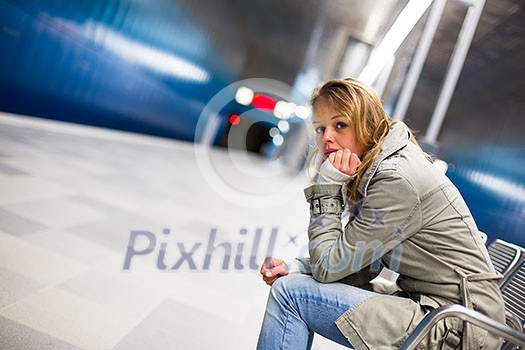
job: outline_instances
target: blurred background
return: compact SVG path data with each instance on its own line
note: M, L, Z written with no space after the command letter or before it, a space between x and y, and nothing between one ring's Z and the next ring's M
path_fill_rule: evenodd
M0 110L8 112L148 134L228 148L228 130L240 123L249 123L245 145L230 141L230 145L271 158L283 157L295 172L303 165L306 146L303 120L309 113L303 109L314 86L328 78L352 76L361 78L376 88L390 114L397 119L404 119L430 151L448 163L448 174L465 196L480 227L492 239L499 236L524 245L525 216L524 75L524 51L523 4L520 0L454 1L434 2L434 17L430 18L431 1L423 0L408 6L408 0L376 0L367 2L347 0L317 1L192 1L161 0L153 3L137 0L63 2L59 1L2 0L0 4L2 62L0 66ZM265 78L282 83L285 88L266 87L260 82L246 82L247 93L237 102L234 98L240 85L229 84L250 78ZM214 95L228 86L228 96L220 106L202 111ZM408 12L393 31L389 31L404 8ZM196 129L199 117L204 126L201 132Z
M289 86L288 96L271 96L268 91L240 104L233 100L202 118L219 117L212 134L205 142L226 147L229 128L245 119L257 121L250 128L245 148L269 158L288 152L298 170L302 162L296 158L303 154L304 143L296 142L302 124L292 108L282 123L272 112L280 99L298 106L307 104L312 87L329 78L350 76L359 77L368 62L375 63L378 77L366 78L378 91L391 115L407 121L421 139L425 137L461 31L475 31L464 65L459 62L459 79L447 86L452 96L441 128L428 142L437 146L436 155L449 163L449 175L462 190L480 226L491 238L502 237L525 244L525 201L524 97L524 51L523 4L517 0L488 0L478 21L468 17L467 11L476 11L470 1L444 1L432 41L421 42L431 2L423 0L403 22L409 26L399 34L400 48L387 48L380 63L369 60L408 1L381 0L366 2L345 0L264 2L260 1L158 1L154 3L136 0L74 2L5 0L1 4L1 31L2 63L0 67L1 111L16 113L138 132L196 142L196 125L204 107L216 93L238 80L250 78L274 79ZM411 68L419 44L430 44L412 95L404 111L396 111ZM257 94L261 86L247 86ZM249 110L243 117L236 117Z
M7 177L31 170L8 158L21 149L54 153L51 143L59 141L61 149L68 149L72 160L74 146L101 147L90 161L104 159L105 165L121 164L136 157L147 167L160 173L167 170L184 174L195 161L192 147L202 147L219 168L225 154L249 154L254 171L274 165L291 177L301 173L311 144L308 101L312 89L326 79L356 77L371 85L382 98L386 111L395 119L404 120L415 132L420 143L439 160L439 164L463 194L480 229L488 235L489 242L499 238L524 246L525 242L525 3L521 0L339 0L273 1L209 0L199 1L177 0L0 0L0 112L10 121L0 125L0 167L3 197L9 213L22 198L7 196L10 185ZM98 128L93 133L104 134L106 129L122 131L143 140L146 134L162 144L153 150L136 147L128 151L78 136L63 140L52 132L61 128L49 123L45 131L21 132L9 127L28 116ZM175 166L165 164L165 148L186 149L184 159ZM171 186L184 192L184 179L147 187L164 194ZM12 215L0 212L0 229L7 232ZM146 197L134 197L134 201L155 204L155 196L150 191ZM144 179L137 177L129 186L140 187ZM76 152L74 161L82 163L82 152ZM263 222L265 214L249 212L254 215ZM180 201L179 193L173 192L172 201ZM217 207L226 205L217 198ZM246 188L259 187L247 182ZM124 198L118 204L125 208Z

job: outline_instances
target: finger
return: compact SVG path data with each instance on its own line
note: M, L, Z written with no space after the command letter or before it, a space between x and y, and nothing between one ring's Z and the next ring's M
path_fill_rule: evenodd
M338 170L342 169L341 168L342 151L341 150L331 153L329 159L333 166Z
M270 269L274 267L275 266L272 257L266 257L264 261L263 265L265 269Z
M269 277L272 276L283 276L288 274L288 269L286 265L286 264L283 263L276 266L272 269L268 271L267 271L265 275Z
M355 173L357 170L357 169L361 164L361 162L358 156L354 153L352 153L350 159L349 163L350 165L350 169L351 175Z
M263 277L263 280L266 284L271 286L280 276L272 276L274 277L266 278L268 277Z
M272 286L273 284L277 279L276 277L275 279L267 283L268 286Z
M263 277L263 279L267 284L270 283L274 283L272 282L276 280L276 279L280 277L281 276L275 275L276 276L268 277Z
M264 276L269 278L270 277L279 275L279 268L272 268L274 269L267 270L265 271Z
M334 153L336 153L335 158L334 166L338 169L342 166L343 152L342 150L338 150L338 151Z
M272 269L274 266L273 260L272 257L267 257L265 258L260 270L260 273L264 275L267 271Z
M335 160L335 158L336 152L333 152L329 154L328 158L330 162L330 163L334 164Z
M343 151L342 158L342 172L346 172L345 173L349 170L350 170L350 164L352 152L348 149L346 149Z

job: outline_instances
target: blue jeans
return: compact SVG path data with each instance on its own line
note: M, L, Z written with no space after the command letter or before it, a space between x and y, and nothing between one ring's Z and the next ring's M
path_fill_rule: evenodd
M310 349L313 339L313 334L317 333L329 339L347 347L352 347L349 342L336 326L335 321L353 306L366 299L376 294L372 292L341 283L319 283L309 275L293 274L276 279L271 288L264 318L258 341L257 350L297 350Z

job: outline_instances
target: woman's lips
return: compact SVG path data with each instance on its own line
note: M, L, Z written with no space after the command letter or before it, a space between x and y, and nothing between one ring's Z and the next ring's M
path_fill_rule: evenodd
M328 157L331 153L336 152L337 152L337 149L328 149L324 151L325 158L326 157Z

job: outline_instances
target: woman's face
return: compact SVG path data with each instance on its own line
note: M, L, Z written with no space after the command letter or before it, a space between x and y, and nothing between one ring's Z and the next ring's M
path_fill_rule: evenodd
M322 97L317 100L314 106L313 121L313 126L316 137L316 145L325 160L330 153L340 150L348 149L361 158L363 150L358 143L353 131L350 126L348 118L339 112L327 101Z

